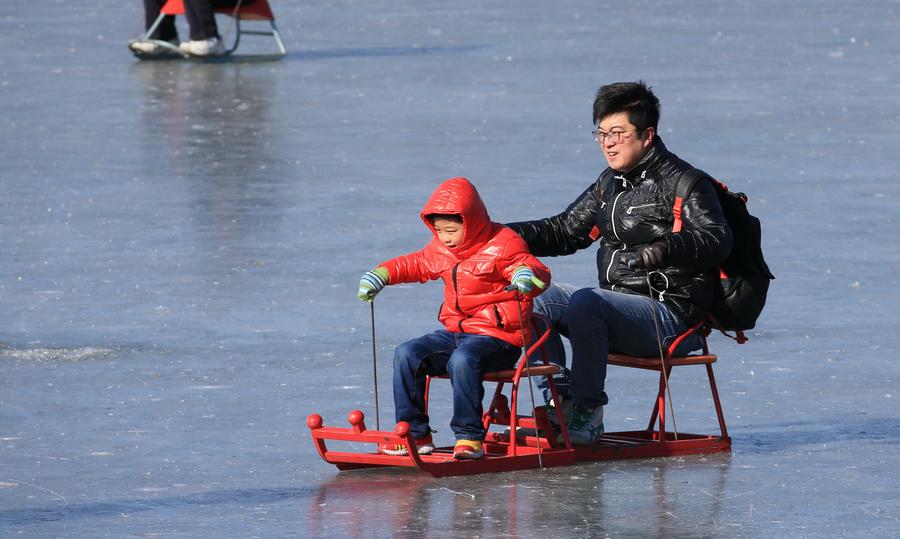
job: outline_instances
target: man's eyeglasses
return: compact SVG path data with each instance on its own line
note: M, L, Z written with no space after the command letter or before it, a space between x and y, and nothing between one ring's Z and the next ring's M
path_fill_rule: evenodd
M609 132L605 132L599 129L592 131L595 142L601 143L607 141L613 144L617 144L624 138L624 134L627 133L636 131L636 129L630 130L614 130Z

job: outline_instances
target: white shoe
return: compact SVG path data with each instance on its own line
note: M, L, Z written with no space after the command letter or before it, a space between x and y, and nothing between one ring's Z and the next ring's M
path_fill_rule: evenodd
M182 42L179 46L180 51L193 56L211 56L222 55L226 53L223 41L218 38L209 38L211 39L192 41Z
M174 51L153 41L147 41L137 40L129 43L130 50L147 55L157 55L174 53ZM168 42L174 46L179 48L179 41L176 39Z

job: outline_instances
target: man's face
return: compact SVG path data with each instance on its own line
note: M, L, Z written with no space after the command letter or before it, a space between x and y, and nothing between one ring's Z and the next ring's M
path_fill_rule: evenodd
M652 145L655 129L649 126L643 133L638 133L635 127L629 120L627 113L622 112L609 115L601 119L598 125L600 134L599 141L604 155L610 167L618 172L627 172L636 166L649 150Z

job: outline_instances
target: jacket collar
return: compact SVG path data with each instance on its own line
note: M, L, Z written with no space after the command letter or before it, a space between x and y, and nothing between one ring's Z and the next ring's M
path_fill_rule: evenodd
M633 184L646 175L647 171L655 165L668 151L660 136L657 134L655 137L654 142L647 154L641 160L636 166L626 173L620 175Z

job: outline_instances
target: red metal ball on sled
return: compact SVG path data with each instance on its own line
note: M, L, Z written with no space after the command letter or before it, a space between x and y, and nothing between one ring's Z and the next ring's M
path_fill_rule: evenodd
M306 423L309 428L314 430L322 427L323 421L322 417L318 414L310 414L307 419Z

